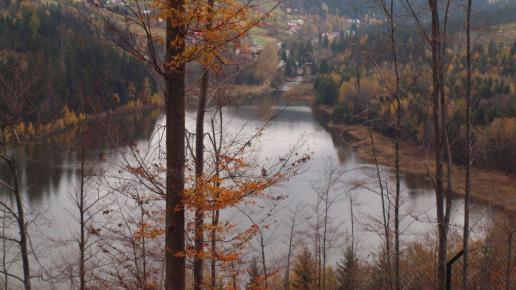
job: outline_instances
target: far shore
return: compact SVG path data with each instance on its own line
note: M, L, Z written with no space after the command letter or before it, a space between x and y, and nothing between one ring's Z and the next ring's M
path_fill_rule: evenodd
M516 176L507 174L499 170L489 170L474 168L472 172L473 187L472 196L474 200L503 210L512 214L516 214ZM370 163L375 162L372 150L368 128L363 125L352 125L330 121L324 126L340 140L353 147L359 158ZM401 145L401 167L402 173L424 177L430 181L434 173L435 164L432 153L419 145L406 142ZM376 131L372 131L378 161L380 165L393 168L395 156L394 146L390 139ZM311 82L304 82L299 86L284 94L284 98L288 100L304 101L314 104L315 98L312 91ZM455 196L464 197L465 193L465 171L464 166L454 165L452 170L453 192ZM312 105L317 113L329 118L332 113L332 107L323 105Z
M472 172L472 198L477 201L494 206L512 214L516 214L516 177L497 170L489 170L474 168ZM368 128L363 125L351 125L340 123L329 122L325 126L342 141L352 146L361 159L371 163L375 162L372 150ZM402 173L415 175L427 178L430 180L434 173L435 161L434 163L432 152L426 150L419 145L406 142L401 143L401 158L400 163ZM376 131L372 131L378 163L383 166L394 167L395 152L392 140ZM465 193L465 171L464 166L457 165L453 165L452 171L453 189L454 195L463 197ZM330 108L323 106L314 107L318 112L328 116L331 112Z

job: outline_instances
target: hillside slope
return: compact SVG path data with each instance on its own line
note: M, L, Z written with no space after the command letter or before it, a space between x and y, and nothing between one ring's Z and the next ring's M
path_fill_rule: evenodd
M155 89L155 84L143 64L117 50L101 38L97 32L81 15L87 12L86 8L79 5L63 7L55 4L39 5L23 2L13 1L8 4L4 2L0 8L0 67L0 75L7 82L14 81L15 76L33 84L30 88L30 97L34 107L26 117L26 121L35 122L48 121L55 118L55 112L62 112L65 106L74 111L88 113L112 109L130 100L151 92Z

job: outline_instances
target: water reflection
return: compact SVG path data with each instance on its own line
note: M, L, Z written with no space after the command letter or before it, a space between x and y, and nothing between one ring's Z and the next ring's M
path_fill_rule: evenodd
M37 142L31 142L11 147L11 153L16 156L22 188L30 205L37 208L43 206L50 200L72 190L77 178L78 162L81 128L70 128L64 132ZM89 154L87 158L89 162L95 164L98 160L99 154L103 154L131 144L150 140L152 134L161 114L159 110L154 110L133 114L95 120L88 123L85 128ZM3 162L0 166L0 174L9 180L10 176ZM0 194L5 195L6 191L0 188Z
M315 202L315 194L312 188L313 182L323 178L322 174L329 163L339 164L341 169L349 171L342 180L343 184L348 185L360 182L368 186L352 190L357 202L356 216L358 227L357 247L367 254L375 250L380 240L377 233L371 231L370 221L378 217L381 207L374 167L359 159L351 147L324 127L325 117L313 112L309 106L300 104L287 104L276 96L270 96L241 105L228 108L224 111L225 129L230 134L237 134L245 124L246 132L252 132L270 118L276 116L263 137L258 155L262 158L275 158L286 152L294 145L303 142L313 154L314 158L306 172L282 185L278 190L289 193L288 199L279 205L266 238L274 246L268 247L270 257L281 257L285 252L285 241L288 230L289 210L302 204L305 215L299 220L306 228L310 214L309 206ZM66 236L71 233L69 213L65 210L73 208L69 195L78 183L80 129L76 128L40 142L17 146L12 149L18 157L22 184L31 208L43 212L53 223L46 228L50 235ZM89 148L88 163L93 166L110 166L102 160L121 154L129 145L136 144L144 147L163 137L154 133L165 123L160 111L146 111L141 113L97 120L88 124L87 132ZM402 181L403 220L404 240L420 239L435 228L435 200L429 180L406 173ZM347 242L346 236L350 229L349 204L342 198L329 213L336 229L344 235L337 249ZM460 226L462 218L462 200L453 200L452 230ZM472 224L482 224L488 217L489 209L478 205L472 213ZM236 213L229 212L224 215L227 219L235 219L241 226L246 227L246 219ZM193 111L187 115L187 126L192 129L195 124ZM249 209L249 213L260 215L260 210ZM338 258L341 252L329 253L332 258ZM386 176L390 174L388 169L381 168ZM1 198L10 198L3 191ZM334 194L342 194L342 187ZM393 186L391 181L387 186Z

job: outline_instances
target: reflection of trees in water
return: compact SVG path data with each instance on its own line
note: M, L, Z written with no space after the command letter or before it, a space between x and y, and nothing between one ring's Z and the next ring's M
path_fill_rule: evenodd
M404 176L403 180L408 189L410 193L419 194L426 192L430 193L433 189L432 183L430 179L428 177L424 176L417 175L415 174L406 173L402 176Z
M352 147L345 144L343 140L338 136L335 133L329 132L332 140L333 145L340 163L346 163L352 160L354 153Z
M281 124L282 126L292 124L293 126L301 124L311 124L314 122L310 108L305 106L290 106L286 107L277 105L271 106L264 105L264 109L260 106L241 106L229 108L230 117L235 117L251 121L261 122L274 116L278 116L274 120L273 124Z
M71 190L76 181L79 168L78 161L79 156L80 128L75 127L61 133L37 142L26 143L12 148L17 156L22 188L32 204L39 205L52 195L58 195L60 186L65 184L64 188ZM117 148L144 141L150 140L159 118L161 114L159 110L154 110L133 114L108 117L88 122L85 128L88 132L89 143L94 145L90 149L91 154L87 158L87 162L100 167L99 157L103 154L107 155ZM0 189L0 198L7 198L5 191ZM3 177L6 171L1 164L0 173Z

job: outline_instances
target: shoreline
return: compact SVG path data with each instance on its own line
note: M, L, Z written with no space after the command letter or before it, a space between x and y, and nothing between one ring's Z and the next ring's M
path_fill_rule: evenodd
M147 104L141 107L130 107L132 108L124 107L118 108L118 109L106 112L102 112L94 114L86 115L86 118L73 124L69 124L62 128L41 134L38 134L26 136L22 136L20 142L12 141L7 142L8 146L13 144L37 142L45 140L64 133L85 124L101 120L106 118L121 117L132 114L153 110L157 110L162 109L162 105Z
M511 214L516 214L516 178L497 170L486 170L473 167L472 174L472 192L471 196L473 200L490 205L503 210ZM362 125L349 125L342 123L335 123L330 121L323 125L342 141L352 146L359 158L370 163L374 163L374 157L372 153L368 129ZM427 151L419 145L408 142L402 142L400 150L401 154L400 162L401 172L404 174L411 174L430 179L429 174L433 174L435 162L431 156L432 151ZM373 130L372 132L375 143L375 148L377 155L378 163L383 166L393 168L395 152L390 139ZM464 167L459 165L453 165L452 171L453 187L454 196L464 197L465 179ZM313 109L324 116L329 116L331 113L331 107L313 105Z

